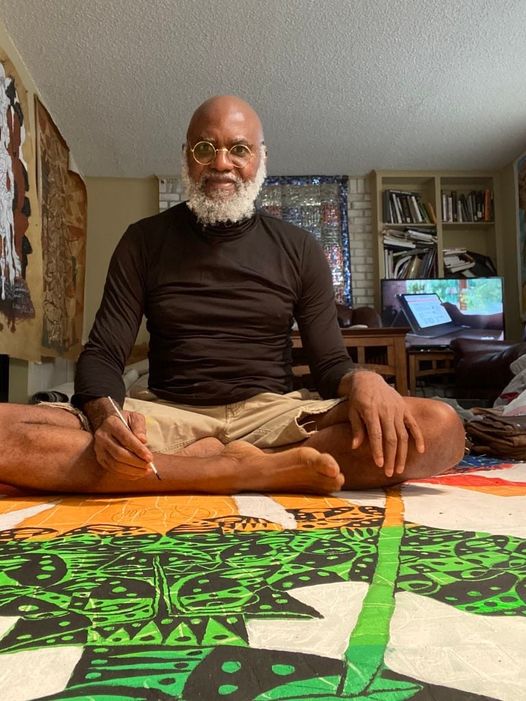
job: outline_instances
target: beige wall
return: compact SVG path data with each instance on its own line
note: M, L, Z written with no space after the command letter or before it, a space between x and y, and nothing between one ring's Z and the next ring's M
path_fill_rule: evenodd
M114 248L130 223L159 212L158 180L154 177L139 179L88 177L86 181L88 198L88 223L84 321L84 341L86 340L94 320L100 302L110 258ZM142 329L139 341L145 340L145 333Z
M500 186L501 190L500 195L501 228L503 235L501 245L503 254L500 259L504 262L501 273L504 277L505 306L506 314L506 338L514 340L522 339L522 322L520 308L520 268L519 255L517 210L518 204L517 186L515 180L514 165L512 162L501 171Z

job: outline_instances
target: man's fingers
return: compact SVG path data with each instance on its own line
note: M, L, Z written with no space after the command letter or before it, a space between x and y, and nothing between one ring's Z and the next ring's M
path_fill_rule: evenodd
M143 462L139 465L132 465L125 462L121 462L117 459L103 446L95 446L95 453L98 463L105 469L110 472L121 475L130 479L138 479L146 477L149 471L148 465ZM127 459L130 454L126 451L121 451Z
M411 436L415 444L416 449L418 453L425 453L425 443L424 439L423 434L419 425L414 417L410 414L405 416L405 425Z
M134 453L130 451L125 447L120 445L113 441L109 441L104 445L106 454L114 461L117 463L126 465L136 469L144 470L145 471L149 469L148 466L149 461L141 459Z
M148 476L149 469L140 469L113 461L106 460L102 467L111 472L122 476L132 480L136 480L144 478Z
M405 421L401 420L397 422L397 449L394 470L397 475L402 474L405 468L407 459L409 442L409 434L406 428Z
M391 418L384 418L381 424L381 439L383 447L383 454L384 458L383 463L384 474L389 478L394 472L395 466L397 458L399 438L394 420Z
M364 426L363 430L365 431L368 437L371 452L374 463L381 469L384 465L384 453L383 436L382 427L377 413L364 417L360 417L360 426Z
M366 430L365 425L362 420L359 414L355 409L351 409L349 413L349 419L351 430L352 437L351 448L355 449L361 446L365 440L366 434Z
M152 454L139 438L120 420L118 416L113 415L108 417L95 433L95 454L100 465L109 471L126 477L130 479L138 479L146 476L150 471L149 463L153 460ZM135 425L139 427L144 424L139 417Z
M127 418L130 428L133 433L142 443L146 444L147 440L146 427L146 420L144 415L136 412L127 412Z
M114 473L118 474L131 480L135 480L139 479L144 478L148 475L149 469L140 469L112 461L108 466L104 465L104 467Z
M105 431L103 432L99 429L98 433L102 436L108 436L113 444L122 446L135 455L139 460L147 463L151 461L153 457L150 451L138 437L130 429L126 428L117 416L110 416L105 423L110 427L109 436Z

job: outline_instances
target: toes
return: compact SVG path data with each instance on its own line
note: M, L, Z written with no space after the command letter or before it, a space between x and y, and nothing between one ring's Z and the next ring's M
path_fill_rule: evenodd
M327 453L322 453L324 454L320 454L319 459L317 464L317 468L320 473L325 475L329 477L337 477L340 473L340 468L337 462L333 456Z

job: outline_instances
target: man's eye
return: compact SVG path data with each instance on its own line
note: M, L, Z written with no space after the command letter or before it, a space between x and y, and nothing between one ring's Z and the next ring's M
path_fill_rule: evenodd
M241 144L237 144L233 146L232 146L230 150L230 153L234 156L239 156L241 157L246 156L250 154L250 150L249 149L246 145Z
M212 144L205 142L201 142L196 145L194 150L198 156L209 156L214 153L215 150Z

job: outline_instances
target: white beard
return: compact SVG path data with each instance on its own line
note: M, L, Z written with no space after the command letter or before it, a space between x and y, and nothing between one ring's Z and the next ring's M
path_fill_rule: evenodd
M212 225L229 222L236 223L251 217L255 210L255 202L266 176L266 170L265 159L262 157L254 179L247 182L243 181L239 174L234 171L230 173L230 177L235 180L236 192L232 195L224 197L220 194L213 198L207 196L203 190L208 176L204 174L197 183L190 177L185 153L183 153L181 164L181 177L184 187L188 207L192 210L201 224L206 225Z

